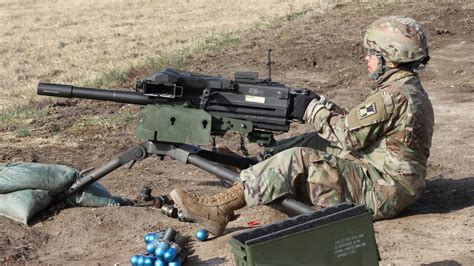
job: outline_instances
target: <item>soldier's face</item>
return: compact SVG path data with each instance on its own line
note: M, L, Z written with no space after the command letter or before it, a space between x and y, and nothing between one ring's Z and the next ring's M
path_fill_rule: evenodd
M369 73L374 73L376 71L378 64L378 60L377 56L373 53L368 52L365 58L367 62L368 68Z

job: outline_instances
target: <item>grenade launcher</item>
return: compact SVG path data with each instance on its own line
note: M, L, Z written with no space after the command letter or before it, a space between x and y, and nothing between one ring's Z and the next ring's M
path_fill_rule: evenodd
M239 132L251 141L270 148L274 143L273 133L288 131L292 120L291 115L294 96L309 91L290 88L280 83L272 82L270 77L266 79L258 79L258 72L237 72L233 80L220 77L188 72L172 69L164 69L136 83L136 92L78 87L70 85L43 83L38 83L37 94L42 95L71 98L80 98L143 105L144 106L137 118L136 137L143 142L106 163L98 168L86 173L68 189L57 196L57 200L62 200L84 186L104 176L130 161L134 162L155 154L159 156L170 156L184 163L192 164L220 177L227 185L239 179L239 174L216 163L228 164L244 169L258 162L248 157L238 157L219 154L193 145L209 145L215 136L222 135L229 131ZM313 211L310 207L288 198L279 203L292 212L303 213Z

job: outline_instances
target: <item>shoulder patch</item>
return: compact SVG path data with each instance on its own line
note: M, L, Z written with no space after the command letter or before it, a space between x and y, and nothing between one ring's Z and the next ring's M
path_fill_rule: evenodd
M372 125L388 119L389 117L386 107L387 104L393 104L385 101L381 92L378 92L368 97L365 101L349 111L346 120L347 126L349 130L352 130Z
M375 102L371 102L365 105L366 106L359 107L358 111L357 111L359 119L363 119L369 116L376 114L377 112L375 104Z

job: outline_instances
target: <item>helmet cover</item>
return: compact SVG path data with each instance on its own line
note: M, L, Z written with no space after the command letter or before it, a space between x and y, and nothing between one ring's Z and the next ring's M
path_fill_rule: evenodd
M380 52L386 61L394 64L398 64L425 60L429 55L426 37L426 34L421 24L412 18L400 16L389 16L377 20L369 26L365 34L363 42L364 47L373 50Z

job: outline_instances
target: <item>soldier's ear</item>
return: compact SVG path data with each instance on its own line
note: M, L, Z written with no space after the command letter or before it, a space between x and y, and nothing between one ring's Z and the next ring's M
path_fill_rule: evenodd
M385 60L385 64L387 67L394 68L395 68L399 66L399 64L394 64L390 62L387 62L385 59L384 62Z

